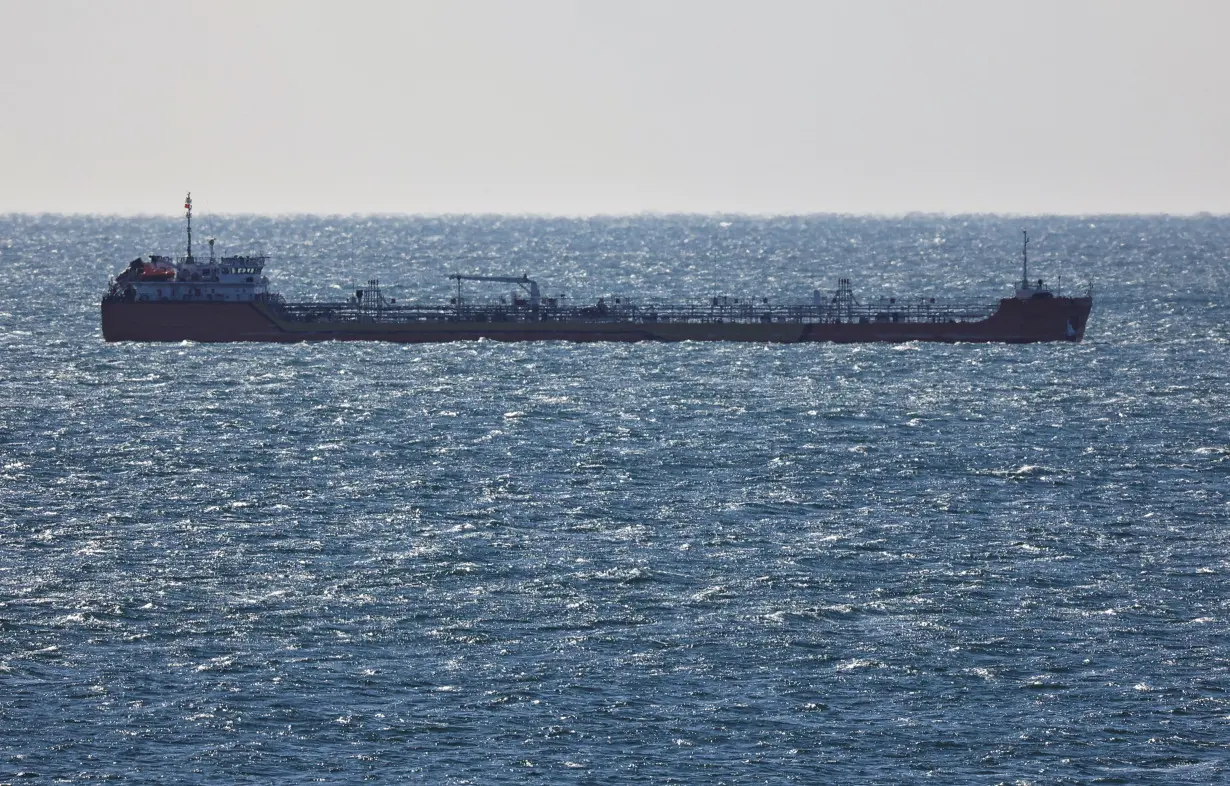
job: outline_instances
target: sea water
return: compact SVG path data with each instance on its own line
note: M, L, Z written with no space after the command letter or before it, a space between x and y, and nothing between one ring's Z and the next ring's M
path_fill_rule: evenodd
M1213 217L667 217L560 219L501 217L199 217L195 252L214 234L218 253L268 253L270 285L291 299L342 299L374 277L399 302L447 302L450 272L530 276L576 305L607 297L693 302L720 295L802 301L848 276L864 302L886 295L995 302L1021 274L1021 230L1030 230L1030 272L1073 294L1092 284L1095 304L1084 343L1027 345L449 344L104 344L97 305L109 277L141 253L183 253L183 222L159 218L0 216L0 781L562 783L1211 783L1230 779L1230 219ZM509 297L505 287L473 284L468 297Z

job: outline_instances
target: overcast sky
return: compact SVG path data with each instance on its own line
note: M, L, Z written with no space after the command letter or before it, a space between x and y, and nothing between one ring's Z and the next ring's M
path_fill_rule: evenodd
M811 213L996 212L1027 213L1230 212L1230 3L1223 0L821 0L733 2L722 0L460 0L234 1L0 0L0 212L177 213L185 190L214 212L419 213L497 212L571 214L661 212Z

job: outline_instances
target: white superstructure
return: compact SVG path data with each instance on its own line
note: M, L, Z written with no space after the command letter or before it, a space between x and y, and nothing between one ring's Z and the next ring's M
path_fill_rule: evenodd
M263 299L268 293L268 280L263 275L265 256L233 256L203 260L192 257L186 257L174 262L168 257L154 255L147 260L136 259L113 281L113 290L127 299L143 302L156 301L206 301L243 302Z
M214 239L208 240L210 251L208 259L195 258L192 253L191 230L191 199L190 192L185 202L188 225L187 255L177 260L166 256L152 255L147 259L139 258L131 262L126 270L112 280L110 295L119 299L142 302L166 301L229 302L249 302L269 297L268 280L262 275L266 257L262 255L246 256L214 257Z

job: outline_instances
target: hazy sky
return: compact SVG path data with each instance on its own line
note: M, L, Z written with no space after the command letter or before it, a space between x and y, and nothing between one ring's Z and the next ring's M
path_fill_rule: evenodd
M112 1L0 0L0 212L177 213L184 190L213 212L430 213L487 212L580 214L655 211L785 213L1017 212L1230 212L1230 0L917 0L782 1L352 0Z

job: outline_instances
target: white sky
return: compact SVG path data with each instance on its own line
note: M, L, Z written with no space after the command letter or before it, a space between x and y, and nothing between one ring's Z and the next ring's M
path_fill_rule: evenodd
M184 190L214 212L421 213L491 212L579 214L655 211L782 213L1012 212L1017 213L1230 212L1230 3L1225 0L746 0L434 0L249 0L141 1L0 0L0 212L178 213Z

